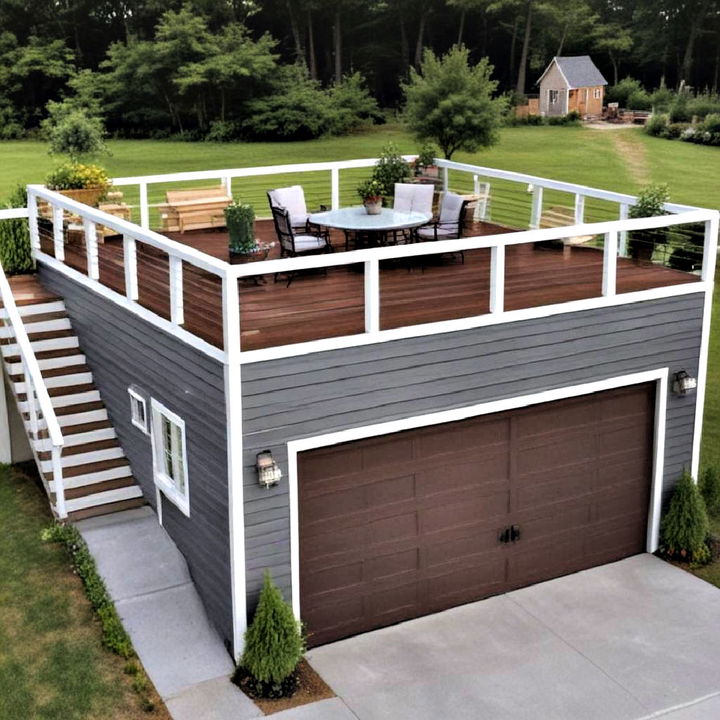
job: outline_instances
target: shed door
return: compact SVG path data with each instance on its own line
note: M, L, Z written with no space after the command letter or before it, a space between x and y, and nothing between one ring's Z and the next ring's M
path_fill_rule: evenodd
M301 614L313 646L643 552L645 548L651 481L655 386L651 383L308 451L298 457ZM514 526L521 536L514 542L501 542L504 529Z

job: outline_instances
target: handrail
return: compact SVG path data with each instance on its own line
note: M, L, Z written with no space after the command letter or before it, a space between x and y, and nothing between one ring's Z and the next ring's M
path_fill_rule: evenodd
M18 208L0 209L0 220L18 219L29 218L29 212L26 207L24 208Z
M367 248L340 253L268 260L248 264L231 266L230 272L237 278L297 270L347 265L367 261L375 261L443 254L478 249L484 249L591 235L605 235L609 233L658 228L691 223L707 222L718 216L718 211L698 209L678 214L643 218L586 223L576 225L471 237L448 240L423 242L376 248Z
M29 196L46 200L54 206L59 207L74 213L85 219L112 229L118 233L129 237L162 250L182 260L221 277L225 274L227 263L203 252L171 239L149 229L144 229L133 223L67 197L58 192L50 190L40 185L28 185L28 192Z
M9 283L2 267L0 265L0 294L7 317L6 322L14 335L23 367L25 379L25 392L31 417L35 418L35 432L37 441L37 411L35 407L35 397L41 412L53 450L52 454L53 480L55 484L56 508L59 518L66 517L64 490L60 452L64 444L64 438L36 358L19 312Z

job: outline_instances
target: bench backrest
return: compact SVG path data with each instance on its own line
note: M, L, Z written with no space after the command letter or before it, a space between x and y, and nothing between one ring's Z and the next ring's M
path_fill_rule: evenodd
M230 200L225 187L221 185L205 188L200 188L181 190L172 190L166 192L166 202L171 205L178 202L197 201L215 201Z

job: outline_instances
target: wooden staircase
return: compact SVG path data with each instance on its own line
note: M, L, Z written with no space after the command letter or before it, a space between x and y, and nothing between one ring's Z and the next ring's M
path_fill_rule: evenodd
M83 354L62 300L46 292L34 275L9 279L14 299L36 358L64 439L61 460L66 509L70 521L132 508L144 504L142 492L133 476ZM6 371L45 485L49 492L51 505L55 509L55 483L53 475L50 440L46 429L40 430L36 437L32 431L22 362L10 328L6 324L7 312L0 306L0 346Z

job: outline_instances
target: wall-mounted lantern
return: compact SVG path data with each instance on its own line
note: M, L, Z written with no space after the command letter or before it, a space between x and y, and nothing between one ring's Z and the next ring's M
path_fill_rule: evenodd
M677 395L686 395L697 388L697 379L693 377L685 370L681 370L673 375L672 388L672 392Z
M282 477L282 473L280 468L274 459L270 450L266 450L257 454L256 459L256 465L258 473L258 481L261 486L268 488L277 484Z

